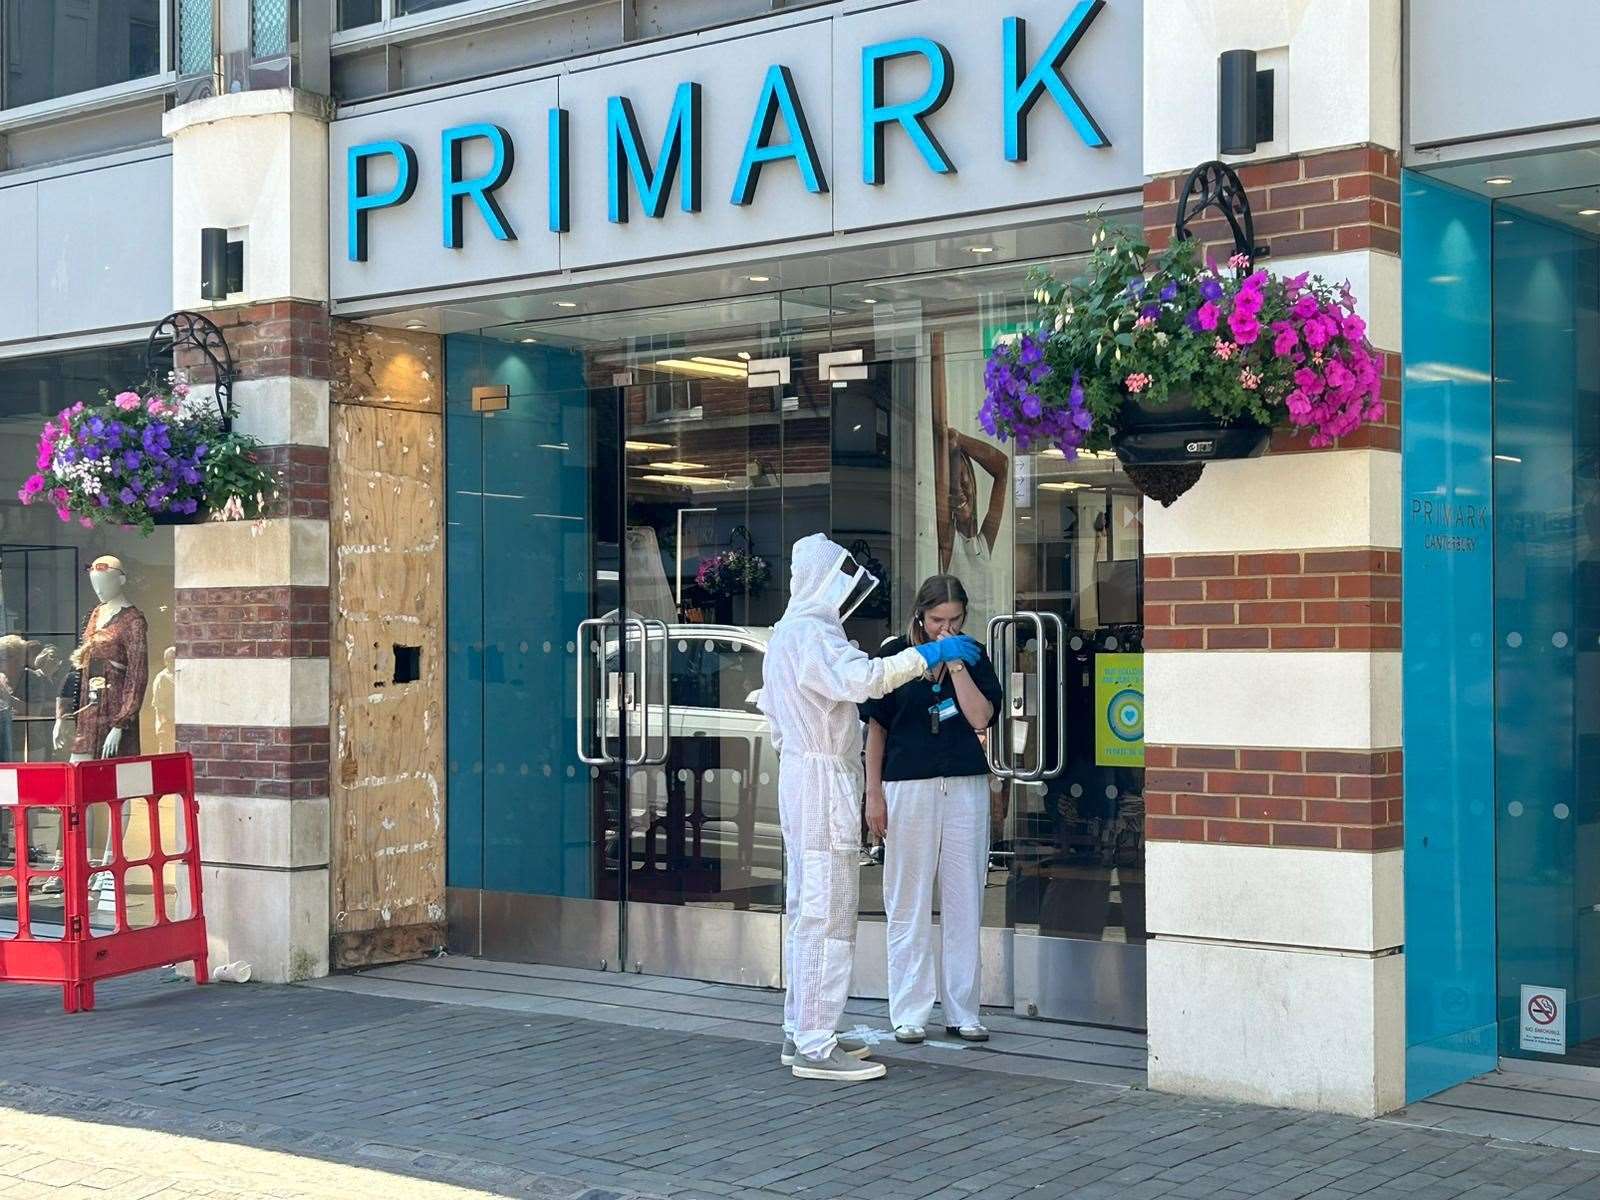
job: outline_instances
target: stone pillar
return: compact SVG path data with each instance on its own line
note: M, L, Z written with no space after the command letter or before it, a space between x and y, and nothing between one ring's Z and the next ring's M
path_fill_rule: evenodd
M1198 486L1169 509L1145 504L1150 1084L1160 1090L1366 1115L1392 1110L1403 1101L1404 1034L1401 812L1398 358L1388 355L1387 421L1322 452L1280 437L1264 459L1208 466ZM1351 280L1375 344L1389 353L1399 348L1398 185L1400 15L1398 0L1306 5L1283 0L1148 0L1145 60L1146 227L1154 246L1170 237L1177 189L1189 168L1216 155L1216 56L1225 49L1256 49L1260 67L1277 72L1276 140L1241 166L1270 270ZM1222 242L1221 222L1206 222L1198 236Z
M280 474L280 494L267 520L179 526L175 541L178 745L195 756L206 908L213 962L246 959L264 982L302 979L327 973L329 921L329 393L330 325L327 310L327 170L326 101L286 89L214 97L184 105L167 114L163 129L174 145L174 307L204 311L223 329L236 363L237 427L265 442L264 460ZM245 245L244 291L213 307L199 299L200 228L222 226Z

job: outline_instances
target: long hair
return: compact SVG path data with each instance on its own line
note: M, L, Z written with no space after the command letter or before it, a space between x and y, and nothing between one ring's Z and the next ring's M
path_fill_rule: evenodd
M969 606L968 594L957 576L946 574L937 574L927 578L920 586L915 596L912 613L907 628L907 640L910 645L921 644L927 640L922 628L921 619L928 609L951 602L960 604L965 614Z

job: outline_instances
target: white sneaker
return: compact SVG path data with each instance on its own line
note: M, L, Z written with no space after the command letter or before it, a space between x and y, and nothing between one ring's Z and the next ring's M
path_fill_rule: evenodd
M837 1046L826 1059L813 1059L802 1056L797 1057L791 1069L795 1078L829 1080L837 1082L857 1082L884 1077L886 1070L883 1063L854 1059Z
M894 1034L896 1041L905 1044L919 1044L925 1041L925 1030L922 1026L907 1025L895 1026Z
M836 1044L848 1057L859 1060L869 1058L872 1052L871 1047L863 1040L842 1036L836 1036ZM784 1066L793 1066L799 1057L796 1045L792 1038L786 1036L780 1054L780 1063Z
M968 1042L987 1042L990 1036L989 1031L980 1024L975 1023L966 1025L946 1027L948 1034Z

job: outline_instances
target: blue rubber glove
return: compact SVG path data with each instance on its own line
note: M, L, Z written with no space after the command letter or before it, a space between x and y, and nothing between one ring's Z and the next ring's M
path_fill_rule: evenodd
M934 644L939 647L941 661L946 662L959 661L969 666L977 662L981 654L981 650L977 642L969 636L962 634L942 639Z
M926 665L930 670L943 661L943 656L940 648L943 643L937 642L929 642L914 645L913 647L922 657Z

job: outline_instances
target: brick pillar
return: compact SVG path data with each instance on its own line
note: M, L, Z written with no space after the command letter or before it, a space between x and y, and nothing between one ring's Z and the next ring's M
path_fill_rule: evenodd
M174 145L174 306L204 310L223 330L236 364L237 427L265 443L264 461L280 475L279 497L265 522L208 522L175 530L176 721L179 747L195 755L206 907L213 962L244 959L264 982L308 978L327 972L329 916L329 321L326 303L326 133L322 101L288 90L210 98L174 109L165 120ZM245 291L224 306L204 306L197 294L199 228L225 226L246 242Z
M1372 1116L1402 1103L1404 1038L1400 750L1400 497L1398 359L1388 356L1388 419L1323 452L1279 436L1264 459L1209 465L1198 486L1169 509L1145 505L1150 1083L1157 1089ZM1181 178L1197 163L1215 156L1215 58L1222 49L1255 48L1278 73L1278 141L1240 169L1272 271L1351 279L1375 345L1388 352L1398 348L1398 4L1381 0L1327 6L1150 0L1145 20L1164 35L1146 46L1146 227L1153 246L1167 244ZM1221 222L1205 222L1197 235L1231 254Z

